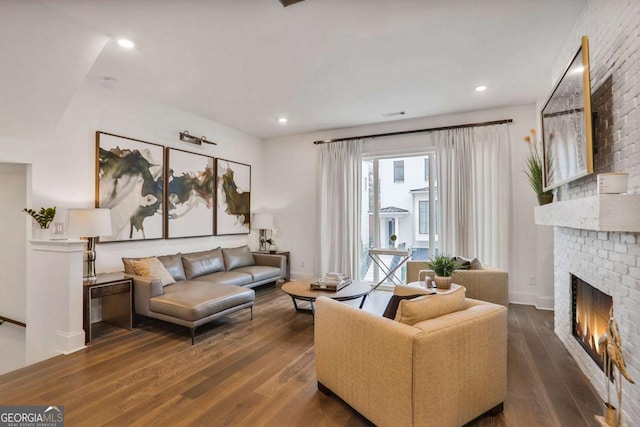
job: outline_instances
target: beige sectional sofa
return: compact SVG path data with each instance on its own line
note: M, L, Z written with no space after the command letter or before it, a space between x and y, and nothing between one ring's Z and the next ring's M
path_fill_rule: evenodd
M452 274L452 282L466 287L466 297L495 303L508 307L509 299L509 276L508 272L478 263L478 265L471 269L465 270L455 270ZM407 262L407 283L419 281L418 277L419 271L428 269L425 261L416 261L412 260ZM429 269L429 277L433 278L435 274ZM424 277L419 278L424 281Z
M507 309L499 305L466 298L462 295L461 310L410 325L379 316L324 297L317 298L315 318L315 351L318 386L321 391L335 394L373 423L382 427L423 426L446 427L461 426L488 411L495 415L502 410L507 388Z
M277 281L284 278L286 273L286 258L279 255L251 253L247 246L237 248L219 248L208 251L160 256L156 257L165 269L150 272L140 263L145 258L123 258L125 272L134 279L134 300L136 314L158 319L190 328L193 345L196 327L244 308L250 309L252 319L255 294L253 287Z

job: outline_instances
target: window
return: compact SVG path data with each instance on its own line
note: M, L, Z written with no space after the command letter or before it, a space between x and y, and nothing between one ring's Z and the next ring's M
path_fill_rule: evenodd
M404 162L403 160L393 161L394 173L394 182L404 182Z
M429 180L429 170L430 160L428 154L424 160L424 180L428 182Z
M386 248L409 249L413 260L427 260L433 255L439 253L438 236L435 227L438 221L437 184L437 167L435 163L435 153L427 152L420 155L411 155L391 157L373 156L362 160L362 211L360 241L360 264L359 275L361 280L377 283L384 278L379 268L368 255L368 248ZM384 262L388 265L398 262L399 258L395 254L383 255ZM406 266L401 266L398 277L406 277ZM429 174L422 168L429 168L429 172L433 175L431 180L423 179ZM389 240L393 233L398 238L394 243ZM392 284L388 281L384 286Z
M419 234L428 234L429 218L429 203L428 199L423 201L419 201Z

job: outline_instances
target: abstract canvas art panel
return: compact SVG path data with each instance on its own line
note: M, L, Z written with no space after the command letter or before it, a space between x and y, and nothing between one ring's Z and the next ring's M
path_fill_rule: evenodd
M126 241L160 239L164 237L163 199L164 146L103 132L96 132L96 207L110 209L112 226L114 233L112 237L101 237L100 241Z
M167 148L167 168L166 175L167 179L166 204L167 238L173 238L207 236L213 235L215 182L214 161L212 157L170 148Z
M251 166L246 164L239 163L223 159L216 159L217 190L216 193L217 200L216 215L216 235L248 234L250 231L250 202L251 180Z

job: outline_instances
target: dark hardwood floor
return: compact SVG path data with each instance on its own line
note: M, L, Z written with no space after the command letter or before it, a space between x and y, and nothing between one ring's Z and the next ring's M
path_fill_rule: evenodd
M313 323L310 315L294 312L291 300L277 288L258 289L253 322L247 310L198 329L195 346L191 346L188 329L146 318L132 331L103 326L93 344L86 349L67 356L61 356L0 376L0 405L64 405L66 426L179 426L183 425L228 426L363 426L371 425L340 400L320 393L316 386L313 344ZM553 333L553 314L527 306L511 305L509 312L508 396L503 413L495 417L483 416L468 425L475 426L597 426L593 415L601 413L599 401L575 364ZM367 301L366 309L381 312L389 295L379 292Z

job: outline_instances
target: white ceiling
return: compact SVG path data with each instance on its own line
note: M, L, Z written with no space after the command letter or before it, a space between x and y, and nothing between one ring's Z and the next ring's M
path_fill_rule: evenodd
M530 103L549 96L551 67L587 0L310 0L285 8L276 0L42 0L51 13L82 24L81 28L110 37L88 73L89 78L116 77L118 89L128 90L264 138L323 129L343 127L386 121L382 113L405 111L408 118ZM137 44L133 51L122 50L114 41L120 37L128 37ZM482 84L489 86L487 92L477 93L473 88ZM290 120L285 126L276 122L281 114Z

